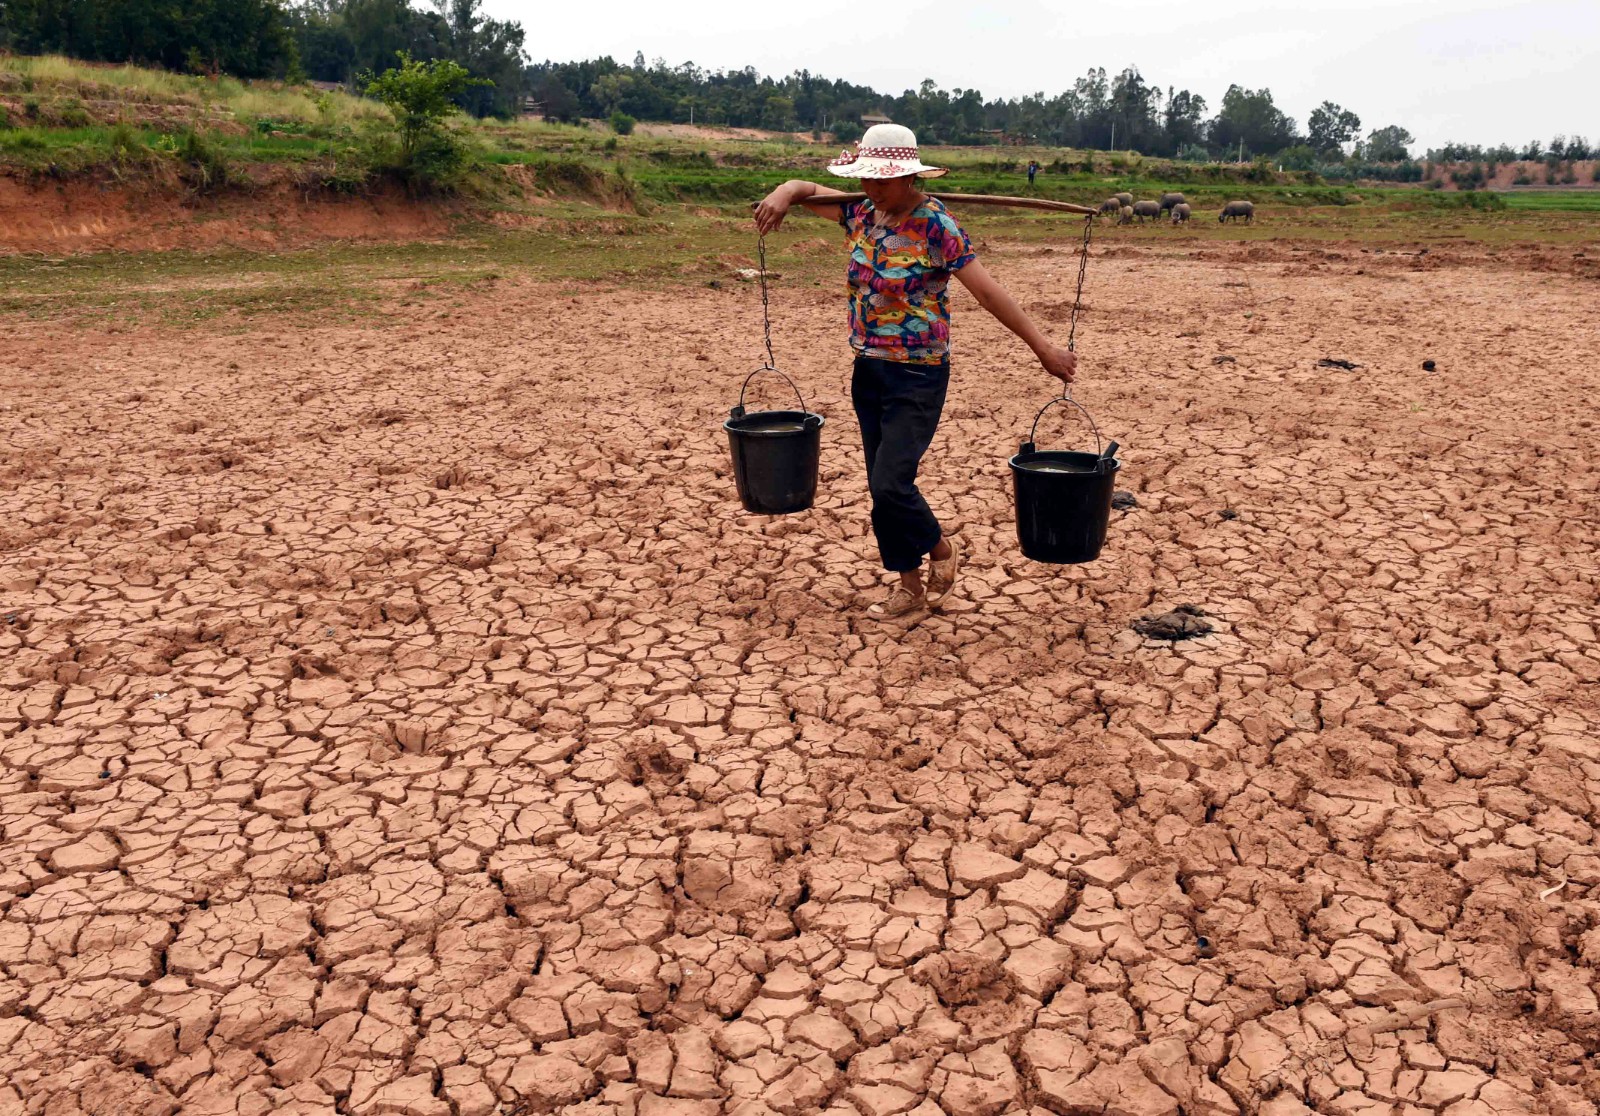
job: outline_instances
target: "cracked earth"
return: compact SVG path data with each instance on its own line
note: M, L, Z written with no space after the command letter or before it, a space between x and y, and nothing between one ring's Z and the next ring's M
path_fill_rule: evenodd
M451 309L373 329L247 325L245 333L87 333L13 320L0 336L0 419L5 435L0 556L0 1112L648 1116L1350 1113L1459 1116L1595 1113L1600 1045L1600 701L1596 326L1571 278L1518 265L1259 247L1180 256L1114 249L1091 264L1079 396L1125 449L1120 485L1136 494L1096 564L1055 569L1023 561L1013 535L1005 460L1051 389L1020 347L958 293L953 391L923 484L972 557L944 612L888 629L861 615L884 584L867 527L837 289L787 281L774 293L778 357L828 417L819 507L781 520L739 513L719 426L760 346L752 287L611 293L506 282ZM1064 339L1072 254L999 245L991 266ZM1191 602L1216 630L1177 644L1139 636L1131 623ZM1044 446L1083 442L1058 409Z

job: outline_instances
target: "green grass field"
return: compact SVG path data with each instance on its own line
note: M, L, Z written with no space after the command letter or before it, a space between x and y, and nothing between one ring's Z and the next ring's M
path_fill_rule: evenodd
M1572 213L1600 216L1600 185L1593 189L1573 188L1557 190L1518 189L1505 191L1500 194L1509 209L1528 212Z

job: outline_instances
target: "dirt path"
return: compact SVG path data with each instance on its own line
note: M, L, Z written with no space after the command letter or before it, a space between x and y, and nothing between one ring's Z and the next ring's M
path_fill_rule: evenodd
M758 351L750 287L609 296L507 285L450 316L384 329L82 336L14 322L0 333L0 825L0 1111L67 1113L739 1114L1256 1113L1594 1113L1600 1044L1600 813L1600 484L1594 318L1576 312L1570 278L1510 269L1113 257L1091 272L1081 397L1121 444L1137 509L1116 513L1105 558L1075 569L1024 563L1013 540L1005 461L1049 386L963 294L953 392L924 488L972 553L959 602L901 632L861 617L877 586L834 290L787 286L776 292L778 354L828 416L820 508L782 521L737 515L718 424ZM992 266L1064 333L1070 256L997 252ZM1139 637L1130 622L1186 602L1205 609L1218 632L1174 645Z

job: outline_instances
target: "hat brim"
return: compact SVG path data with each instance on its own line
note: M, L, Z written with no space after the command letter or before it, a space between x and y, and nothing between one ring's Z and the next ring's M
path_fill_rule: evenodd
M914 175L925 178L939 177L948 173L948 169L924 165L919 162L908 163L868 158L859 158L854 163L826 167L829 172L839 177L859 179L863 178L888 179Z

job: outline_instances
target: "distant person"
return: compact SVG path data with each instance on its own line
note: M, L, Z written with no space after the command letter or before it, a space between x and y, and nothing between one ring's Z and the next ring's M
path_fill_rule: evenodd
M849 249L848 268L850 343L855 355L851 397L861 430L872 502L871 521L884 568L900 576L887 599L867 609L874 618L897 618L938 603L953 589L960 558L956 541L946 537L916 484L918 467L935 434L950 381L948 280L953 273L986 310L1030 346L1046 373L1071 383L1077 366L1074 354L1053 344L975 258L968 236L943 205L920 190L916 178L942 176L947 170L921 164L915 135L905 126L886 124L870 127L854 152L847 151L827 166L834 175L861 180L867 199L840 203L827 200L841 192L806 180L790 180L772 192L758 205L754 219L762 235L776 230L795 202L843 225ZM924 555L930 559L926 585L920 572Z
M1036 160L1030 160L1027 166L1027 173L1028 183L1031 188L1034 185L1036 176L1039 166Z

